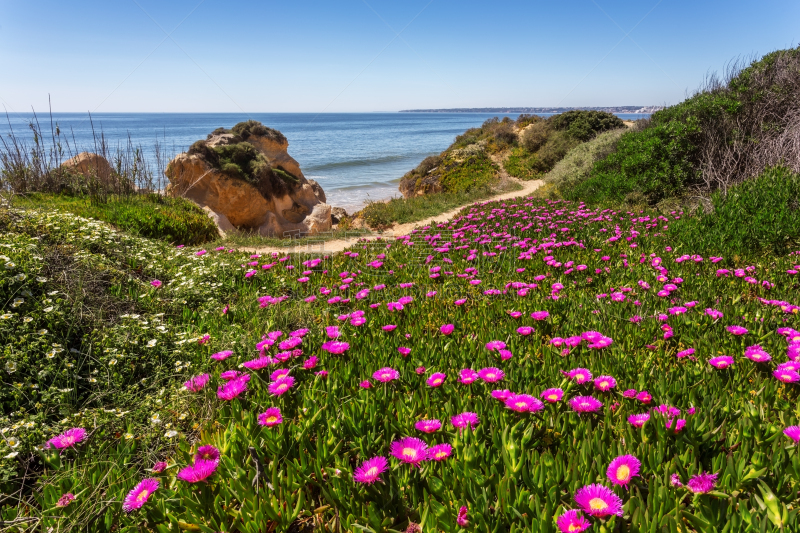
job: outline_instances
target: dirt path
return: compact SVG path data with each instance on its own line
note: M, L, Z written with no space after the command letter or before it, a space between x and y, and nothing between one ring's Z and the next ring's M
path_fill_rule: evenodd
M286 246L276 247L255 247L241 248L241 250L259 254L276 252L280 253L293 252L322 252L331 253L340 252L353 245L358 239L366 237L395 237L407 235L415 228L448 221L457 215L461 209L474 203L470 202L446 212L426 219L411 223L396 225L391 229L380 234L354 234L352 238L348 238L325 241L308 237L296 240L287 241ZM522 181L506 175L504 179L521 184L522 189L499 194L479 201L484 202L503 200L529 195L545 183L541 180Z

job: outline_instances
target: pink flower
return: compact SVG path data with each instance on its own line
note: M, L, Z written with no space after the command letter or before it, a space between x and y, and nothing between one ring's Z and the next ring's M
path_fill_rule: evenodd
M495 367L487 367L489 368L484 368L478 371L478 377L484 381L489 383L493 383L501 380L505 377L505 373L501 370Z
M382 326L382 330L388 332L393 331L398 326L391 324L387 325Z
M325 350L332 354L337 355L342 354L350 348L350 345L346 342L330 341L322 344L321 349Z
M703 472L701 474L691 477L686 486L692 492L696 494L704 494L714 489L718 474L711 474Z
M577 368L571 370L567 372L561 372L565 375L570 379L574 379L576 383L581 384L588 382L592 379L592 375L590 371L586 369L582 368Z
M479 377L478 373L471 369L461 369L460 375L459 382L463 384L470 384L477 380Z
M204 481L215 473L219 462L215 460L209 460L197 459L194 464L179 471L176 477L181 480L190 483L195 483Z
M230 401L236 398L247 390L247 383L251 377L247 374L243 374L228 381L223 385L218 388L217 396L221 399L228 401Z
M164 471L167 467L168 466L166 462L161 461L157 462L156 462L152 468L153 473L160 473Z
M576 412L581 413L595 412L601 409L603 406L602 402L590 396L578 396L569 400L570 407Z
M623 455L612 460L607 470L607 476L611 482L618 485L625 486L635 477L639 475L641 464L639 460L634 455Z
M371 382L368 380L364 380L360 382L359 385L361 388L368 389L372 387Z
M517 412L536 412L543 409L543 403L535 397L525 394L514 394L505 400L506 407Z
M277 407L270 407L265 412L258 414L258 423L263 426L270 427L280 424L283 420L280 409Z
M747 329L743 327L734 325L735 326L728 326L727 325L726 330L730 333L737 336L744 335L748 333Z
M476 413L470 412L463 412L463 413L456 415L451 418L451 422L454 427L458 429L468 428L473 428L478 425L480 421Z
M616 381L613 377L609 376L599 376L594 380L594 384L595 388L601 391L607 391L614 388L616 385Z
M211 358L218 361L221 361L228 358L229 357L233 354L233 352L229 350L225 350L211 355Z
M638 414L630 415L627 419L629 423L635 427L641 428L650 418L650 413L645 413L643 414Z
M467 513L467 506L462 506L459 510L457 516L457 525L463 528L468 526L469 524Z
M294 378L290 376L285 376L280 378L269 384L268 389L270 393L275 396L279 396L283 394L289 390L293 386L295 382Z
M380 474L388 470L389 466L388 460L384 457L378 456L363 462L355 471L353 477L355 482L365 484L371 484L377 481L380 481Z
M122 508L127 513L129 513L140 508L146 503L150 496L159 486L159 480L152 478L146 478L141 481L128 493L124 499Z
M622 516L623 512L621 499L612 491L603 485L595 484L591 484L578 490L575 495L575 500L585 513L597 517L603 517L613 515Z
M411 349L407 347L398 347L398 352L404 357L408 356L411 352Z
M506 348L506 344L503 342L498 340L495 340L491 341L485 345L486 349L490 351L499 350Z
M381 382L385 383L390 381L399 379L400 375L398 371L389 367L385 367L380 369L373 374L373 378Z
M81 442L86 438L86 431L84 428L76 427L68 430L62 434L48 440L45 448L53 447L57 449L63 449L72 447Z
M550 388L542 392L541 397L546 401L550 403L554 403L560 401L563 397L563 393L562 389L558 388Z
M530 335L535 332L535 329L531 327L527 326L524 326L517 328L517 333L521 335L526 336Z
M413 437L405 437L400 440L391 443L390 450L390 454L403 462L416 466L427 459L427 445L420 439Z
M531 318L538 321L545 320L550 317L550 315L548 311L537 311L530 314Z
M445 324L440 327L440 332L445 335L449 335L453 333L454 329L454 325L452 324Z
M312 369L317 365L318 359L316 356L312 356L307 359L307 360L303 362L303 368L307 370Z
M427 420L421 420L415 423L415 427L416 429L425 433L431 433L437 431L441 428L441 424L440 420L436 419L431 419Z
M264 355L258 358L242 363L242 366L251 370L259 370L271 365L275 363L272 357Z
M561 533L580 533L591 527L591 523L576 510L567 510L557 519L556 524Z
M192 378L188 381L183 384L186 389L193 392L198 392L203 389L208 382L210 378L210 374L202 374Z
M709 360L709 364L718 369L724 369L730 366L734 363L734 358L730 356L719 356L713 358Z
M64 507L68 506L71 502L75 500L75 497L73 493L64 493L59 499L56 504L57 507Z
M162 286L162 282L160 280L156 279L150 282L151 286L152 286L157 289L158 288Z
M452 445L445 443L433 446L427 450L427 456L428 460L437 461L441 461L446 459L450 457L452 453Z
M426 382L427 385L431 387L437 387L441 386L444 382L446 378L446 374L438 372L431 375Z

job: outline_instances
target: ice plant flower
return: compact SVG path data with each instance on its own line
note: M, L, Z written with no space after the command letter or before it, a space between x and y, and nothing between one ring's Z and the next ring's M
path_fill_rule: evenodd
M63 449L75 446L77 444L85 439L87 431L83 428L78 427L72 428L61 434L48 440L44 448L48 448L52 447L58 449Z
M176 477L181 480L190 483L196 483L204 481L215 473L218 465L218 461L212 461L200 459L195 461L193 465L188 466L179 471Z
M612 515L622 516L622 501L611 489L599 484L592 484L583 487L576 492L574 499L584 512L592 516L599 517L611 516Z
M210 374L202 374L192 378L188 381L183 384L186 389L193 392L198 392L203 389L208 382L210 378Z
M652 401L652 395L647 391L642 391L637 394L636 399L646 404Z
M220 455L219 449L212 445L204 445L199 447L195 455L195 460L219 461Z
M530 314L531 318L538 321L546 320L550 315L548 311L537 311Z
M745 352L745 356L755 362L761 363L771 360L771 357L761 346L755 345L746 348Z
M581 384L588 382L592 379L592 375L590 371L586 369L582 368L577 368L571 370L567 372L561 372L565 375L570 379L574 380L576 383Z
M295 382L294 378L290 376L284 376L279 378L273 382L269 384L268 388L270 393L275 396L279 396L283 394L289 390L293 386Z
M56 504L57 507L64 507L68 506L71 502L75 500L75 497L73 493L64 493L59 499Z
M730 356L718 356L709 360L709 364L718 369L724 369L730 366L734 363L734 358Z
M392 442L390 448L390 454L405 463L411 464L413 466L419 466L419 464L427 459L427 445L420 439L413 437L405 437L400 440Z
M523 326L518 328L517 329L517 333L521 335L526 336L530 335L534 333L535 329L529 326Z
M616 385L616 381L613 377L609 376L598 376L594 381L594 385L597 390L603 391L607 391L614 388Z
M276 407L269 407L265 412L258 414L258 423L263 426L270 427L280 424L283 420L281 413L280 408Z
M420 420L415 423L415 427L416 429L425 433L432 433L439 430L441 427L441 422L437 419L429 419L427 420Z
M476 413L472 412L463 412L463 413L456 415L451 418L451 422L454 427L458 429L468 428L473 428L479 424L480 422L479 418Z
M485 345L486 349L490 351L499 350L506 348L506 344L503 342L498 340L494 340L489 342Z
M470 384L477 380L479 377L478 373L471 369L462 369L460 373L459 382L463 384Z
M731 334L739 336L744 335L748 333L747 329L743 327L734 325L735 326L727 326L726 329Z
M446 459L451 456L452 452L452 445L445 443L433 446L427 450L428 460L439 461Z
M580 533L591 527L591 523L576 510L567 510L557 519L556 524L561 533Z
M231 356L233 352L229 350L225 350L211 355L211 358L215 360L220 361L224 360Z
M373 378L381 382L385 383L394 380L399 379L400 375L398 371L393 369L390 367L385 367L380 369L373 374Z
M629 423L635 427L641 428L650 418L650 413L645 413L643 414L636 414L630 415L627 419Z
M124 499L122 508L127 513L140 509L147 501L152 493L159 488L159 480L154 478L146 478L141 481L128 493Z
M236 377L228 381L223 385L218 388L217 395L220 399L231 401L247 390L247 383L249 380L250 376L245 374Z
M162 282L160 280L156 279L155 278L154 280L150 282L151 286L157 289L162 286Z
M509 398L514 395L509 389L499 390L500 389L491 391L491 396L495 399L504 402Z
M692 492L696 494L704 494L709 492L714 489L718 474L712 474L701 472L701 474L694 476L687 482L686 487Z
M612 483L624 486L628 484L634 477L638 476L641 465L640 461L633 455L622 455L611 461L607 470L607 476Z
M349 343L345 342L337 341L330 341L322 344L321 349L325 350L332 354L336 355L340 355L347 351L350 347Z
M562 389L558 388L550 388L542 392L541 397L546 401L550 403L554 403L560 401L563 397L563 393Z
M535 412L543 409L543 403L535 397L525 394L515 394L506 399L504 402L507 408L517 412Z
M152 468L153 473L160 473L164 471L167 467L167 463L163 461L158 461L160 462L156 462Z
M786 383L792 383L800 381L800 374L793 370L786 368L780 368L773 371L773 376L780 381Z
M452 324L445 324L440 327L440 332L445 335L449 335L453 333L454 329L454 325Z
M389 466L388 460L385 457L379 456L364 461L354 472L353 477L355 482L365 484L371 484L377 481L381 481L380 474L388 470Z
M489 368L484 368L478 371L478 377L484 381L489 383L493 383L501 380L505 377L505 373L501 369L494 367L487 367Z
M467 515L468 511L466 506L461 506L457 514L457 525L463 528L469 525L468 517Z
M398 347L398 352L404 357L408 356L411 352L411 349L407 347Z
M800 443L800 426L794 425L796 426L791 426L784 428L783 432L786 436L790 438L796 443Z
M581 413L595 412L601 409L603 405L600 401L590 396L578 396L569 400L570 407L576 412Z
M444 382L446 378L446 374L438 372L431 375L426 382L427 385L431 387L437 387L441 386Z

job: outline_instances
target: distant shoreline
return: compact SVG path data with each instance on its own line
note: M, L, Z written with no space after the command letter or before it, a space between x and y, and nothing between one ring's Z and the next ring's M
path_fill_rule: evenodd
M439 109L422 109L400 110L399 113L501 113L505 114L516 113L561 113L573 110L581 110L602 111L612 113L643 114L651 114L659 110L663 109L663 106L611 106L609 107L502 107L480 108L461 108Z

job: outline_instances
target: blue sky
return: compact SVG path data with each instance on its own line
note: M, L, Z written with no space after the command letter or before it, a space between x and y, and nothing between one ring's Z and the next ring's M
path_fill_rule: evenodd
M444 107L646 105L675 103L699 85L707 71L721 70L729 60L799 44L800 2L779 0L636 0L513 1L429 0L254 1L234 0L59 0L0 1L0 104L10 111L45 110L50 93L55 111L250 112L361 112Z

